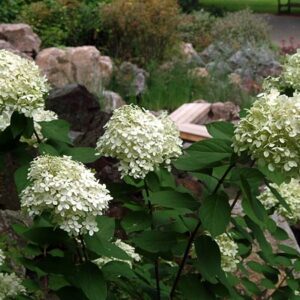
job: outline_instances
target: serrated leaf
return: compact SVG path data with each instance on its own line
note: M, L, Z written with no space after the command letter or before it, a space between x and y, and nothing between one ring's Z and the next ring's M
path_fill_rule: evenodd
M99 155L97 155L97 151L93 148L89 147L73 147L75 148L68 147L64 152L64 154L72 157L72 159L83 163L91 163L95 161L99 158Z
M205 199L200 209L200 218L202 222L204 229L207 229L212 236L214 237L221 234L225 232L230 220L231 210L230 206L228 202L228 196L224 193L220 194L216 194Z
M107 289L105 280L101 271L95 264L91 263L86 263L77 268L76 273L68 277L68 278L72 285L82 290L82 291L89 300L105 300L107 295Z
M233 150L231 146L231 142L227 140L219 139L212 139L205 140L195 143L188 149L184 155L174 162L174 165L177 169L187 171L195 171L214 166L219 165L226 159L228 160L233 154Z
M187 208L193 210L197 209L198 208L200 204L191 195L187 193L182 193L172 190L167 190L169 191L150 192L149 199L152 204L157 205L162 207L175 208L173 209L180 208Z
M66 143L70 143L69 133L70 127L69 123L63 120L51 120L53 121L45 122L39 122L42 128L41 131L44 137L55 141L57 140L58 141Z
M195 240L195 248L197 255L197 268L201 273L205 279L213 283L217 283L215 281L215 277L219 276L222 271L221 268L221 254L217 243L209 236L205 235L202 235Z
M59 156L59 152L52 146L46 143L40 143L38 146L39 153L42 155L48 154L47 155Z
M205 125L210 135L214 138L216 138L228 140L232 142L232 140L234 133L234 125L231 123L229 122L220 121L216 122L213 122Z
M22 166L15 171L14 175L14 179L16 186L16 187L18 194L20 194L24 188L25 189L28 186L29 182L28 178L27 177L29 166L29 165L25 164L27 165Z
M144 250L152 253L165 252L169 251L172 247L176 245L177 241L176 240L176 234L173 232L150 231L149 231L145 231L141 233L132 238L133 243L138 247Z

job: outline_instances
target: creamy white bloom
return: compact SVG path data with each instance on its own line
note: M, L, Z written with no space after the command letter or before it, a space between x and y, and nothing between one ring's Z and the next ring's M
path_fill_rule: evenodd
M25 294L26 292L21 280L15 273L8 274L6 273L0 273L0 300L11 299L21 294Z
M279 203L278 199L272 193L268 187L258 198L267 209L275 207L275 211L280 215L284 217L292 224L296 223L300 221L300 181L296 179L291 179L290 183L283 183L278 186L277 184L271 184L272 187L276 189L283 198L284 198L290 209L289 211Z
M44 109L44 97L48 90L47 79L43 76L41 76L38 66L32 61L24 58L5 50L0 50L0 129L1 131L7 122L7 118L15 111L23 114L28 117L32 117L33 112L37 109Z
M3 251L4 250L0 249L0 266L2 266L3 265L5 260L5 256Z
M298 49L296 53L291 55L287 55L287 57L286 61L283 66L282 78L288 87L291 87L296 90L300 90L300 49Z
M34 123L34 127L35 131L38 136L40 141L45 142L46 138L43 137L42 132L42 128L39 122L47 122L58 119L58 117L56 113L52 111L42 109L38 109L33 112L32 116ZM27 143L37 148L38 144L37 138L35 134L34 133L30 139L23 137L22 136L20 140Z
M28 212L30 216L39 215L44 212L50 212L54 223L71 235L75 236L87 233L91 235L98 231L96 220L96 216L101 215L108 207L108 202L112 199L105 185L101 184L95 179L94 174L81 163L74 161L69 156L57 157L45 155L37 157L31 164L29 171L28 178L31 183L23 191L20 196L22 209Z
M238 256L238 246L235 242L230 236L229 234L225 233L224 233L214 238L217 243L219 247L221 254L221 265L222 269L226 272L232 272L236 271L237 267L237 263L238 264L240 260Z
M137 262L141 260L141 259L140 255L135 252L135 248L126 243L119 239L117 239L114 243L115 243L115 245L122 249L131 259L132 260L124 260L112 257L102 257L95 260L94 263L100 267L100 268L106 264L112 261L118 261L127 263L131 268L132 266L132 261L136 261Z
M286 59L282 67L282 73L277 77L269 77L264 80L263 87L263 91L269 91L274 88L284 93L289 91L291 93L294 91L300 91L300 49L298 49L296 53L291 55L286 55Z
M179 137L179 132L173 122L165 115L163 115L157 118L147 110L131 105L126 105L114 111L113 115L110 120L105 126L106 130L105 134L99 138L96 148L101 155L108 156L116 158L120 161L120 165L119 169L122 176L128 175L137 178L144 178L148 172L155 170L161 164L169 166L172 158L175 158L181 155L182 142Z
M285 95L279 95L279 92L273 90L271 94L263 94L253 105L248 111L247 116L241 120L235 129L235 135L233 141L234 150L239 154L244 151L251 155L252 159L256 159L261 163L267 165L269 170L273 171L277 170L285 173L292 177L299 176L300 158L300 95L294 95L292 98Z

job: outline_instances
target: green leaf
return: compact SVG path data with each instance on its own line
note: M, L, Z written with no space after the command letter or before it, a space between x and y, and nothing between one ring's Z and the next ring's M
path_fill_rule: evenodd
M38 268L49 274L49 273L61 275L70 275L74 274L75 268L75 266L72 260L65 257L61 258L61 257L46 256L41 258L37 261L35 263Z
M265 227L265 223L268 218L268 216L264 207L262 203L253 195L249 184L246 178L242 175L241 176L241 185L240 185L243 195L242 206L244 211L246 215L250 218L256 223L264 228Z
M70 139L68 135L69 133L70 127L69 123L63 120L52 120L54 121L46 122L40 122L39 124L41 125L42 129L41 131L44 137L55 141L57 140L58 141L66 143L70 143Z
M89 300L105 300L107 296L107 289L105 280L102 273L96 265L92 263L86 263L86 264L79 266L76 273L68 278L72 285L80 289L85 295Z
M196 275L192 274L184 276L180 280L179 285L179 289L182 294L184 300L197 300L201 299L208 300L212 300L216 299L215 295L209 289L205 284L206 283L200 281L202 280Z
M113 238L115 229L115 220L116 219L105 216L97 216L96 218L97 226L99 230L99 231L95 233L95 234L103 240L109 241L110 240Z
M49 276L49 280L48 287L52 290L56 291L61 289L62 288L66 286L69 286L69 284L66 280L62 275L54 274L50 274Z
M150 192L149 199L152 204L157 205L162 207L175 208L187 208L193 210L197 209L199 207L200 203L195 200L190 194L186 193L181 193L176 191L170 190L166 191L152 192Z
M39 153L42 155L48 154L49 155L55 156L59 156L59 152L52 146L46 143L40 143L38 146Z
M187 153L174 162L174 165L177 169L187 171L194 171L218 165L220 165L224 159L230 159L233 153L233 150L231 146L231 141L221 139L217 139L213 138L213 139L204 140L193 144L186 152Z
M17 169L14 174L14 179L16 186L16 188L19 195L22 191L24 189L28 186L29 182L28 178L27 177L29 166L30 165L24 165Z
M55 229L51 227L34 227L22 233L22 236L28 240L29 240L40 245L55 245L60 244L64 242L66 242L70 243L70 240L68 234L64 231L59 229Z
M60 300L71 300L69 299L76 300L89 300L81 290L74 287L64 287L57 291L56 292Z
M242 283L245 287L250 293L250 294L254 294L257 295L261 292L260 290L255 283L251 282L248 278L242 278L241 281Z
M131 233L133 232L145 230L151 226L151 219L149 215L144 212L136 212L132 211L134 212L129 212L123 219L121 222L122 227L124 228L127 233Z
M19 113L15 111L12 115L10 121L10 127L12 135L15 139L18 136L22 135L23 132L27 130L26 135L34 133L33 132L33 123L32 119L26 118L25 115Z
M124 262L116 261L111 261L103 266L101 269L106 280L116 280L120 278L120 276L130 279L132 279L136 278L136 276L130 267L128 263Z
M141 233L132 238L133 243L138 247L142 249L152 253L165 252L170 251L172 247L176 245L177 241L176 240L176 234L173 232L150 231L149 231L145 231Z
M275 188L271 186L269 182L266 180L265 182L267 186L273 194L277 199L282 206L289 212L291 212L291 210L289 206L285 200Z
M213 237L217 236L225 232L228 225L230 221L231 209L228 200L228 196L224 193L216 194L205 199L200 209L200 218L205 229L207 229Z
M228 140L232 142L232 140L234 133L234 126L233 124L229 122L220 121L218 122L213 122L205 125L210 135L214 138L224 139Z
M73 148L69 147L64 151L64 154L72 157L74 161L75 160L84 163L91 163L95 161L99 158L99 155L97 155L97 151L93 148L87 147L77 147Z
M191 175L201 181L202 184L204 185L206 194L208 195L212 194L218 183L218 180L215 178L209 175L201 173L196 173L192 172Z
M221 267L221 254L217 243L209 236L205 235L202 235L195 240L195 248L197 255L197 268L201 273L205 279L215 284L215 278L222 272Z

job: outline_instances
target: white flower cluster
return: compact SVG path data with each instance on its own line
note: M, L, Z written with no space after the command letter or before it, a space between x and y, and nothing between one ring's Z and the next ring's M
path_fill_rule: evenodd
M15 297L21 294L25 294L26 292L21 280L15 273L8 274L6 273L0 273L0 300L11 299L15 299Z
M81 163L74 161L69 156L57 157L45 155L37 157L31 164L29 171L28 178L31 182L29 186L25 188L21 194L21 205L24 210L28 212L31 216L38 215L46 211L52 214L53 220L59 227L74 236L87 233L91 235L99 230L95 219L97 215L102 215L104 210L108 208L108 202L112 199L105 185L101 185L95 178L93 173L89 170Z
M234 150L239 154L245 150L251 155L252 159L256 159L260 162L268 166L269 171L273 171L277 170L285 173L292 177L299 176L300 158L300 95L294 95L294 97L288 97L285 95L279 95L279 92L273 90L271 94L265 94L255 102L248 112L247 116L241 120L235 129L235 135L233 141Z
M221 254L221 265L222 269L226 272L232 272L236 271L237 267L237 265L240 261L238 257L238 246L231 237L227 233L223 233L215 238L215 240L217 243L219 247Z
M292 55L288 55L286 61L283 66L283 71L281 76L284 81L286 85L291 87L295 90L300 90L300 49L298 49L296 53Z
M131 246L119 239L117 239L114 243L115 243L115 245L122 249L132 260L125 260L119 259L112 257L102 257L95 260L94 263L100 268L106 264L112 261L118 261L127 263L132 269L132 261L140 261L141 259L140 255L135 252L135 248Z
M269 77L265 79L263 84L263 88L265 91L269 91L274 88L278 90L283 92L287 89L291 89L294 91L300 91L300 49L298 49L296 53L291 55L287 55L286 57L286 61L284 63L282 67L282 72L280 76L278 77Z
M101 155L108 156L116 158L120 161L120 165L119 169L122 176L128 175L137 178L144 178L148 172L155 170L161 164L170 165L171 159L180 156L182 152L182 142L179 137L179 132L173 122L165 115L163 115L157 118L147 110L131 105L126 105L114 111L113 115L110 120L105 126L106 130L105 134L99 138L96 148Z
M22 285L21 279L17 277L17 275L13 273L9 274L5 273L0 273L0 300L10 299L11 297L15 297L19 295L20 294L24 294L26 291L24 287ZM0 251L0 266L4 264L5 256L1 248Z
M34 111L32 116L33 118L35 131L40 141L45 142L46 140L43 136L41 130L42 128L39 122L47 122L58 119L58 117L56 113L52 111L40 109ZM36 136L34 133L30 139L24 138L26 137L21 137L21 142L25 142L33 146L38 146L38 141Z
M0 50L0 125L0 129L3 128L3 124L12 113L12 112L17 111L28 117L32 117L33 112L37 109L44 109L44 96L48 91L47 81L45 77L41 76L39 68L34 62L24 58L5 50Z
M267 209L275 207L275 211L280 215L284 217L292 224L297 223L300 219L300 184L299 180L295 179L291 179L290 183L283 183L279 185L279 186L275 184L271 184L272 187L276 189L283 198L284 198L290 209L289 211L279 203L278 199L272 193L268 187L258 198Z

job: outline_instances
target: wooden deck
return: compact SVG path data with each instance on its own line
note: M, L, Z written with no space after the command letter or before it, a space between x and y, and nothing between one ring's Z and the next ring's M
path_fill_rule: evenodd
M201 140L206 139L211 137L208 132L206 126L198 124L204 122L207 118L207 116L210 111L211 105L210 103L188 103L181 106L171 114L170 113L170 118L174 121L180 131L180 135L183 140L195 142Z

